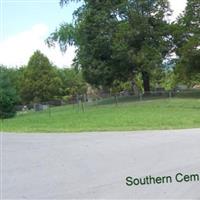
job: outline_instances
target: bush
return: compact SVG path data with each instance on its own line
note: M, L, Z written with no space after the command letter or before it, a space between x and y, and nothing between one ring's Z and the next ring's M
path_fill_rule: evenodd
M0 67L0 118L8 118L13 117L16 113L15 106L19 98L18 97L16 91L9 78L6 68L4 68Z

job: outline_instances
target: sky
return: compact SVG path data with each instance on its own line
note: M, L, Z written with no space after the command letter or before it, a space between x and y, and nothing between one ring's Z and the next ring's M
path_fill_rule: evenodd
M38 49L44 54L48 57L51 62L59 67L70 67L73 59L75 55L75 47L70 47L65 54L61 53L61 52L58 46L54 48L48 48L44 41L59 25L65 22L71 22L73 19L72 14L74 10L80 6L80 3L71 3L67 6L61 8L59 4L59 0L0 0L0 63L9 67L18 67L22 65L26 65L31 55ZM178 15L178 14L184 10L186 4L186 0L169 0L171 5L172 10L174 11L173 18L174 20Z

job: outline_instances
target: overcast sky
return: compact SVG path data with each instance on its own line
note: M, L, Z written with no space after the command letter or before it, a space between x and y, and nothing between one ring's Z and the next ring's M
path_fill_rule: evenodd
M49 48L45 45L44 41L53 30L60 24L64 22L72 22L72 12L80 5L75 3L61 9L59 5L59 0L0 0L0 44L0 63L9 66L19 66L27 64L28 60L35 50L39 49L43 53L50 59L50 61L59 67L68 67L72 64L72 60L74 56L74 47L70 47L64 55L60 52L59 48ZM184 10L186 4L186 0L170 0L171 7L174 11L173 19L174 17L175 19L177 15Z

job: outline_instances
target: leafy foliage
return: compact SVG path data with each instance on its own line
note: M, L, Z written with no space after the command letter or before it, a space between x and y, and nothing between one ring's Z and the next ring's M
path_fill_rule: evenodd
M58 75L60 78L62 82L62 96L71 95L83 94L86 93L87 87L85 80L83 79L81 71L78 71L72 68L68 69L57 69Z

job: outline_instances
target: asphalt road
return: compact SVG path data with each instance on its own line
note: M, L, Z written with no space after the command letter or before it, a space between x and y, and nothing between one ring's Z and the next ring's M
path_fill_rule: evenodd
M189 130L159 131L118 132L96 133L50 134L13 134L1 133L2 154L1 161L2 170L1 168L2 191L1 196L5 199L50 199L99 198L103 199L110 198L114 199L119 198L123 199L128 198L134 199L159 198L181 198L200 199L200 181L193 181L179 183L173 180L173 183L153 184L126 186L126 177L131 176L137 178L149 176L156 177L170 176L174 178L177 173L188 174L200 174L200 129L191 129Z

